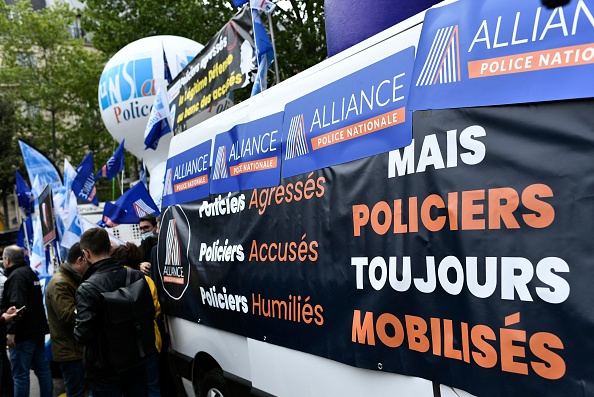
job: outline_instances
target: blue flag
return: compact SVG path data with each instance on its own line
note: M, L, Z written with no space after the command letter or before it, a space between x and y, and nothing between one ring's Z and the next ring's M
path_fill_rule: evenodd
M19 140L20 147L27 170L30 181L33 181L37 176L40 186L43 186L47 184L51 185L52 192L56 193L56 192L64 190L62 183L61 177L56 168L49 159L33 147Z
M123 170L124 158L124 148L125 138L120 144L114 153L107 162L102 168L100 172L95 175L95 179L99 178L104 177L109 181L114 178L117 174Z
M82 228L81 219L78 212L77 202L76 198L75 193L71 191L69 196L67 218L65 222L65 232L63 237L61 241L61 246L65 248L71 248L74 243L78 242L83 232Z
M18 232L16 245L26 250L30 255L30 251L33 246L33 239L34 235L33 230L33 224L32 217L28 216L21 224Z
M76 169L77 174L72 183L72 190L75 194L77 198L84 200L97 206L98 204L98 199L95 185L95 181L93 167L93 156L91 150L78 166Z
M147 181L146 168L143 160L141 160L140 169L140 173L139 178L142 183L147 187L148 185Z
M169 66L164 48L163 47L163 51L164 71L164 77L168 84L170 84L171 83L173 79Z
M169 102L167 92L163 90L161 86L159 86L145 131L144 138L145 150L150 148L154 150L157 148L160 138L170 132L171 130L169 123Z
M251 96L253 96L261 92L267 88L266 76L269 67L272 62L274 55L273 47L266 30L261 20L259 8L251 8L256 51L258 67L258 72L252 89Z
M127 191L114 203L108 201L105 203L102 220L97 223L102 227L113 227L122 224L134 224L138 223L140 217L150 214L159 215L160 212L143 183L138 183Z
M16 177L16 192L19 206L23 211L26 217L29 217L34 211L34 197L32 192L26 182L22 177L18 171L15 171Z
M237 7L239 7L244 4L247 3L248 0L232 0L233 4Z

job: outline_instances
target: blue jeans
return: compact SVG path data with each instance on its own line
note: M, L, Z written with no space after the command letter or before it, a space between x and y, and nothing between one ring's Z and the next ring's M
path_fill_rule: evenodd
M61 368L65 386L66 392L67 397L83 397L85 392L84 369L82 360L75 360L77 361L59 362Z
M30 392L30 369L33 369L39 381L40 393L40 397L52 397L52 393L53 385L49 365L46 359L44 345L45 347L44 336L37 339L21 341L17 342L15 347L10 349L10 354L12 374L14 385L14 397L28 397Z
M161 397L160 390L159 374L158 359L158 354L154 354L146 363L147 375L147 379L148 397Z

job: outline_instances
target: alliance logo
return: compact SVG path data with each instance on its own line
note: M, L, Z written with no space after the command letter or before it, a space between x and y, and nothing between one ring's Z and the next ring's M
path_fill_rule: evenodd
M135 211L135 212L139 218L153 213L155 211L141 199L137 199L133 204L133 207Z
M227 154L226 146L222 146L218 148L215 163L212 173L212 180L218 180L227 178L229 175L229 170L226 159L226 152Z
M166 171L165 178L164 189L163 196L165 196L173 194L173 175L172 173L173 169L169 167Z
M186 252L182 252L182 247L190 247L190 231L188 219L182 209L178 205L167 208L163 215L163 226L159 234L158 267L164 291L174 300L179 300L187 289L189 284L191 268ZM188 239L181 244L179 238L180 234L184 240L186 235ZM163 237L165 241L160 241Z
M176 219L171 219L168 223L166 237L166 244L165 267L173 267L177 269L181 268L181 257L180 250L179 241L177 237L176 226ZM164 282L169 282L177 284L184 284L183 273L182 271L182 277L177 276L164 276Z
M428 55L415 86L424 86L457 82L461 81L459 40L458 25L451 26L439 29L436 33Z
M307 140L304 122L304 114L300 114L293 117L291 120L288 132L285 159L286 160L292 159L309 153L309 148L307 144Z

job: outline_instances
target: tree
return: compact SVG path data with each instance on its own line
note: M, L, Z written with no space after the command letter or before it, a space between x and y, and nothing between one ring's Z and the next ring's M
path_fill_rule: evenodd
M4 217L3 221L5 226L9 224L7 198L14 193L15 183L15 171L24 172L24 165L19 147L16 143L16 139L18 124L15 115L16 107L10 98L4 95L0 95L0 142L4 142L2 153L2 161L3 165L0 169L0 200L2 200L2 205Z
M327 51L324 20L324 0L290 0L291 7L286 9L276 6L272 16L279 70L281 81L319 63L327 58Z
M188 38L203 44L207 43L214 35L237 11L230 0L85 0L86 7L82 20L83 29L92 32L92 45L111 56L129 43L144 37L155 35L175 35ZM323 7L323 0L290 0L291 7L284 9L276 7L273 13L273 20L280 78L284 80L326 59L326 49ZM235 100L245 99L250 96L251 86L246 89L236 91ZM275 79L269 74L270 83Z
M91 41L94 47L111 57L127 44L145 37L157 35L173 35L188 38L205 45L210 39L233 15L234 11L227 3L217 0L213 1L199 0L83 0L86 7L82 16L81 24L84 30L93 33Z
M76 13L61 1L52 7L34 11L29 1L20 0L10 7L0 2L0 35L2 39L0 50L0 79L11 96L22 105L17 108L16 116L20 126L19 137L27 140L44 152L57 164L65 157L71 157L71 162L76 165L86 154L87 148L98 149L110 147L111 138L103 125L98 108L97 89L105 58L103 54L85 47L83 39L73 39L69 29L75 23Z

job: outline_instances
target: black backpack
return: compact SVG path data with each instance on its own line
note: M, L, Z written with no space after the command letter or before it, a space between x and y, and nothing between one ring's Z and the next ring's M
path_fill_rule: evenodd
M154 328L155 310L152 295L147 282L143 276L139 279L131 283L131 277L134 270L126 268L126 286L111 292L102 292L103 314L102 329L107 339L107 351L110 363L116 372L121 373L144 363L152 356L157 353Z

